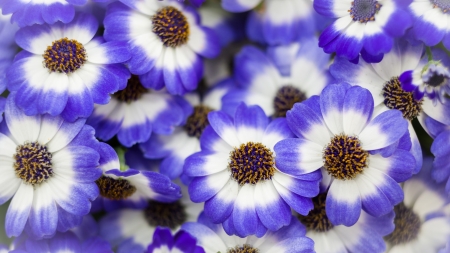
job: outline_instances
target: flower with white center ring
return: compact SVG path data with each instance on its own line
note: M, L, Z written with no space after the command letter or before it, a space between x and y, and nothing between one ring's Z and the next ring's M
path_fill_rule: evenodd
M322 33L319 39L319 46L323 48L325 52L330 53L335 52L337 56L342 56L349 60L358 60L360 52L366 62L379 62L383 58L383 54L387 53L392 49L394 38L402 36L412 23L412 19L406 8L405 3L399 0L314 0L314 9L320 14L330 18L337 18L337 20L326 28Z
M160 1L156 0L122 0L121 3L117 2L108 6L104 23L105 27L104 38L110 41L126 41L132 50L132 58L127 62L132 74L139 75L142 83L146 88L160 89L165 86L170 94L183 94L196 88L203 74L203 63L201 57L213 58L220 53L220 44L214 31L199 24L199 19L195 9L188 6L184 6L173 0Z
M67 24L59 22L52 25L37 25L21 28L16 35L16 43L25 50L15 56L14 62L7 72L8 90L17 92L15 99L17 106L24 110L27 115L43 114L47 113L53 116L60 115L66 120L73 121L80 117L88 117L92 112L95 103L100 104L107 104L111 94L124 87L130 74L121 63L129 59L130 55L126 42L106 42L100 37L94 37L98 28L98 23L94 16L83 14L77 14L73 21Z
M89 126L85 125L85 119L80 119L72 123L67 122L60 117L53 117L49 115L26 116L13 102L16 94L12 93L8 96L5 113L5 124L0 134L1 152L0 159L1 163L0 170L2 174L0 181L0 205L13 198L6 214L5 228L8 236L19 236L24 229L30 235L37 238L53 235L57 231L64 231L79 225L83 216L89 213L92 201L98 196L99 191L95 182L101 175L101 170L97 167L99 163L98 142L94 137L94 130Z
M381 155L378 150L386 148L399 141L407 131L408 124L397 110L390 110L373 117L374 106L372 97L369 91L358 86L352 87L347 83L327 85L320 96L314 96L302 103L296 104L292 110L288 111L286 119L290 128L298 138L291 138L282 140L275 145L274 149L277 155L275 159L277 166L281 172L299 176L309 173L321 171L323 176L322 185L325 189L329 188L326 200L326 213L332 224L351 226L357 222L362 210L373 216L379 217L392 211L393 207L403 199L403 193L398 183L406 180L411 177L416 159L408 151L395 147L390 155L385 154Z
M189 185L189 191L192 202L205 202L205 214L215 223L222 223L227 233L243 237L251 235L263 236L268 230L275 231L289 224L291 216L291 208L300 213L307 214L313 206L310 198L318 194L321 175L319 171L296 176L280 171L275 163L275 159L278 155L272 147L279 141L293 136L284 118L275 119L271 123L260 107L256 106L247 106L243 103L237 108L233 119L227 114L221 111L210 112L208 118L210 125L204 131L200 142L202 150L187 158L184 167L184 174L194 178Z

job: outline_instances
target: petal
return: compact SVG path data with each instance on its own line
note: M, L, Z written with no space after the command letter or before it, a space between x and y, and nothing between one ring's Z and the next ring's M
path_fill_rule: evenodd
M265 227L266 227L270 230L275 231L281 228L281 227L289 225L291 218L291 213L290 208L278 193L272 182L268 180L257 183L254 190L254 195L256 210L259 218Z
M235 201L238 195L239 189L239 184L234 180L228 180L224 187L213 197L205 202L204 212L212 222L217 223L221 223L225 221L232 213L234 208Z
M246 143L252 141L256 142L261 140L269 121L263 110L258 106L251 106L247 107L246 105L242 103L237 107L235 114L235 126L238 137L241 143Z
M6 233L8 237L15 236L19 236L22 232L28 219L30 212L31 207L33 202L34 192L33 186L29 184L21 183L19 188L13 198L9 206L8 210L6 214L5 223L5 227Z
M330 220L334 225L338 225L342 224L346 226L351 226L355 224L358 220L360 216L361 210L361 200L357 184L352 180L343 180L335 179L331 184L326 200L326 211L327 215Z
M234 227L238 235L242 237L248 236L256 233L258 224L258 216L255 209L255 200L254 198L255 186L248 184L244 184L240 189L238 195L236 199L232 216L233 216Z
M231 117L223 112L219 111L213 111L208 114L208 119L211 126L218 135L231 146L234 147L239 147L241 143L238 138L237 135L233 121Z
M353 86L355 87L350 88L345 95L344 101L343 112L343 129L346 134L351 135L359 135L369 121L371 119L374 107L373 99L371 94L369 91L358 86Z

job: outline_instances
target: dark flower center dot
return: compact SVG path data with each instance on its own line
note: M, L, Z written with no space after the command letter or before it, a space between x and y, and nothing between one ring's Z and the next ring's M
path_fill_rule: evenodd
M361 148L361 144L358 138L350 136L342 135L335 135L331 141L325 149L323 155L324 163L324 167L328 172L328 174L332 175L335 179L348 180L353 179L367 167L369 153Z
M279 89L274 99L274 104L275 112L274 117L284 117L286 116L286 112L291 109L294 105L295 103L304 101L306 99L306 95L298 89L292 86L288 85L289 86L284 86Z
M141 83L138 76L134 75L133 74L129 80L128 80L126 88L115 93L113 95L115 98L123 102L130 103L135 101L139 99L143 94L148 93L148 89L145 88Z
M182 12L172 6L168 6L161 9L152 17L152 21L153 25L152 31L158 36L166 47L176 47L187 43L190 31L189 26L187 19Z
M193 113L189 116L185 125L184 124L184 128L189 136L194 136L198 138L200 137L203 131L209 124L208 118L207 117L208 113L212 111L212 109L204 105L199 105L194 107L194 109Z
M369 0L356 0L351 3L352 7L348 11L353 20L354 21L358 21L362 23L365 23L369 21L374 21L375 19L375 14L379 11L382 6L382 5L377 2L379 1Z
M51 46L48 46L43 55L44 59L44 66L52 72L66 73L67 74L74 72L82 66L86 62L87 58L86 50L82 44L75 40L70 40L67 38L62 38L62 39L54 41Z
M384 103L388 108L392 109L396 109L402 112L404 118L410 120L416 118L422 111L422 106L423 100L418 100L420 101L415 100L412 92L407 92L402 89L398 77L394 77L383 86L382 94L384 98Z
M17 146L15 155L14 156L15 161L14 165L15 172L17 176L25 182L32 185L38 185L50 178L53 174L51 159L52 159L52 154L48 151L46 146L33 142Z
M228 250L227 253L258 253L259 251L258 249L254 248L251 246L247 244L246 244L242 246L237 246Z
M434 87L438 87L444 84L446 84L447 80L448 77L449 79L449 76L435 72L433 72L431 76L426 83L428 85Z
M327 193L322 193L312 199L314 205L314 209L309 212L307 216L298 215L297 217L302 224L304 224L307 229L318 232L325 232L334 227L328 218L325 210L325 206Z
M127 180L123 179L116 179L109 177L105 176L101 176L96 182L97 185L100 191L100 195L106 198L113 200L121 200L126 199L136 192L136 187L130 184Z
M421 227L421 222L419 216L413 212L410 208L406 207L403 202L394 207L395 217L394 222L395 228L393 232L389 235L385 237L386 241L393 245L403 244L411 241L417 238Z
M255 184L262 180L270 180L275 173L273 153L267 147L260 143L249 142L245 144L241 144L240 148L235 148L230 154L230 158L229 167L231 171L232 176L240 185L249 184Z
M157 226L167 227L173 229L174 229L182 225L187 219L187 214L184 205L182 205L180 201L169 203L165 203L154 201L149 201L149 205L144 211L145 217L150 226L156 227Z
M441 9L443 13L449 13L450 9L450 1L448 0L430 0L433 5L433 8L439 8Z

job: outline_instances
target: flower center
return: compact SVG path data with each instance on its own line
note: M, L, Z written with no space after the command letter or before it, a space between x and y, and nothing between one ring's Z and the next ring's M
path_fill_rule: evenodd
M362 23L365 23L369 21L374 21L375 19L375 14L379 11L382 6L382 5L377 2L379 1L369 0L355 0L351 3L352 7L348 11L353 20L354 21L358 21Z
M411 241L417 238L421 227L421 223L420 219L417 214L415 214L412 210L405 206L403 202L394 207L395 217L394 221L395 227L394 231L389 235L385 237L386 241L393 245L403 244Z
M258 249L254 248L251 246L247 244L242 245L244 246L237 246L228 250L227 253L258 253L259 251Z
M16 150L16 154L14 156L15 161L14 166L15 172L17 176L25 182L32 185L38 185L50 178L53 174L51 159L52 159L52 155L47 149L47 147L40 144L36 142L32 142L17 146Z
M148 91L149 90L142 86L138 76L134 75L133 74L129 80L128 80L126 88L122 90L116 92L113 96L120 101L124 102L129 103L133 102L137 100L144 94L148 92Z
M367 167L367 162L369 155L369 153L361 148L361 144L358 138L350 136L342 135L335 135L331 141L325 149L323 155L324 163L324 167L328 172L328 174L332 175L335 179L348 180L353 179Z
M306 95L298 89L292 86L288 85L289 86L284 86L279 89L274 99L275 117L284 117L286 116L286 112L291 109L294 105L295 103L300 102L306 100Z
M189 136L194 136L198 138L200 138L201 135L203 131L209 124L208 118L207 117L208 113L212 111L212 109L204 105L199 105L194 107L194 112L189 116L185 125L184 124L184 128Z
M238 148L236 148L231 152L230 157L229 167L231 171L232 176L240 185L249 184L247 183L255 184L262 180L267 180L271 179L275 172L274 163L274 159L273 154L267 147L260 143L247 142L249 143L243 144Z
M187 215L185 211L185 207L178 201L170 203L165 203L154 201L149 201L149 205L144 211L146 220L151 226L155 227L160 226L169 228L174 229L182 225L187 219Z
M305 225L308 230L319 232L325 232L333 228L332 224L328 218L326 213L325 206L327 193L322 193L312 199L314 205L314 209L309 212L307 216L303 216L299 215L297 216L301 223Z
M186 43L188 39L190 31L189 28L189 24L186 18L182 12L172 6L168 6L161 9L152 17L152 22L153 26L152 30L161 40L166 47L174 47L180 46Z
M430 0L433 5L433 8L439 8L441 9L443 13L448 13L450 10L450 1L448 0Z
M384 103L388 108L392 109L396 109L402 112L404 118L411 120L417 117L422 111L422 106L423 100L417 101L414 98L412 92L407 92L402 89L398 77L394 77L389 81L387 82L383 88L382 93L384 97Z
M66 74L74 72L82 66L86 62L87 58L86 50L82 44L75 40L70 40L67 38L61 38L63 39L53 41L51 46L48 46L43 55L44 59L44 66L52 72L66 73Z
M422 75L422 79L425 84L432 87L438 87L447 83L447 80L450 79L450 73L447 68L439 64L440 65L434 64L430 64L423 74Z
M96 182L97 185L100 191L100 195L106 198L114 200L121 200L126 199L136 192L136 187L130 184L127 180L123 179L116 179L109 177L105 176L101 176Z

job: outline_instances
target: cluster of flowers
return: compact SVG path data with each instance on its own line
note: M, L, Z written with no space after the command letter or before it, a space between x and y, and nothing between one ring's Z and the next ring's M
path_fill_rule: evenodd
M450 0L228 0L0 0L0 92L4 93L0 102L0 205L8 203L5 224L6 235L14 238L10 245L0 245L0 253L51 253L62 252L91 253L251 253L440 252L450 252L450 58Z

